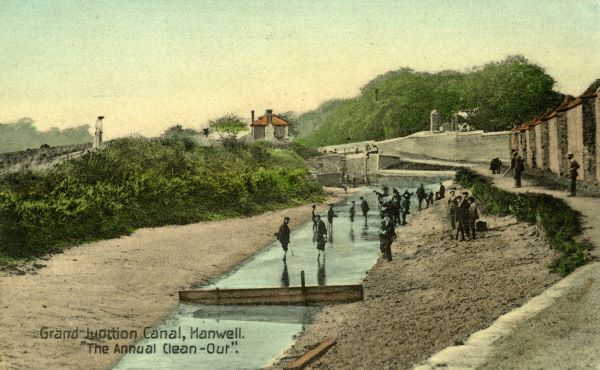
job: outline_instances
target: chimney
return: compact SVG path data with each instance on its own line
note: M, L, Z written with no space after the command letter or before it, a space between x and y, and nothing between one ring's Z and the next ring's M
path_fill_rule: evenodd
M254 124L255 120L255 112L253 109L251 112L251 124Z
M272 109L268 109L266 110L267 120L267 125L272 125L272 111L273 113Z

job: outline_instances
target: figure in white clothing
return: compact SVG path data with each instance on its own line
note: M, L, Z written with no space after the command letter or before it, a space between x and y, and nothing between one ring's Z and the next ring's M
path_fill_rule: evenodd
M101 147L102 143L103 124L102 122L103 116L98 116L95 126L95 133L93 145L93 148L99 149Z

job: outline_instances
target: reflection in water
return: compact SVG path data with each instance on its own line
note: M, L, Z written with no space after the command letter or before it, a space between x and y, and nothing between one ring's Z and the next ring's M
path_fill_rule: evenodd
M353 225L351 225L350 228L350 232L349 237L350 235L350 239L354 244L355 240L355 235L353 227Z
M366 219L365 217L361 235L361 236L363 240L368 240L368 226L367 217Z
M320 259L317 259L318 266L317 273L317 277L318 285L321 286L325 286L326 284L326 270L325 265L326 257L327 256L323 255L323 260L321 263Z
M281 287L289 287L290 283L289 277L287 264L285 260L283 260L283 270L281 276Z

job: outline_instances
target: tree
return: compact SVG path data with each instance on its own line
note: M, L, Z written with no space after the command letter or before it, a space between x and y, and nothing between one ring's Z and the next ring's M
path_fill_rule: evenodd
M238 116L233 114L230 114L214 120L210 120L208 123L209 128L215 131L220 134L222 138L230 139L234 139L238 133L248 130L248 125Z

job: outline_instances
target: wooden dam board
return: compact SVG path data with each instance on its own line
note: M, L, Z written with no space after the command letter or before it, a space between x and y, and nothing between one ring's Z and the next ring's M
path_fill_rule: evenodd
M181 302L199 304L222 305L282 305L305 304L324 304L347 303L363 300L363 289L362 285L340 285L338 286L312 286L308 287L276 288L236 289L224 289L179 291L179 298Z
M334 345L337 343L331 338L326 338L314 348L308 351L302 356L290 364L284 367L285 370L297 370L305 368L307 365L322 355Z

